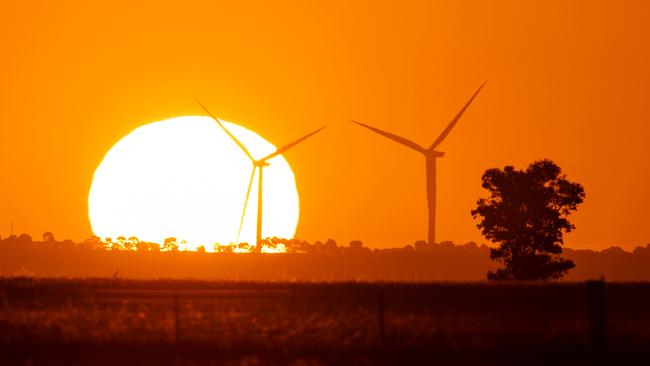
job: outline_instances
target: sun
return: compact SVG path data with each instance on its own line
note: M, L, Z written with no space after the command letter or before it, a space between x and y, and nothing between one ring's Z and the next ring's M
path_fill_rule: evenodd
M136 237L140 240L161 243L167 238L174 237L179 241L185 240L190 250L203 246L210 252L216 243L225 244L234 243L236 239L248 184L253 167L250 161L238 147L210 117L194 116L183 116L143 125L125 136L110 149L95 171L88 199L89 218L92 230L100 238ZM285 158L280 155L269 160L270 165L264 171L263 200L263 237L293 238L299 217L299 199L294 174ZM225 126L247 146L255 159L268 155L277 148L254 132L234 123L224 121ZM257 179L254 180L239 242L255 243L255 220L257 209Z

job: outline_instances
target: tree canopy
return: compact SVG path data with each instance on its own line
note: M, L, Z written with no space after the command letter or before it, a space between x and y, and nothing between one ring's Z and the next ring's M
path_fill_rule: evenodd
M491 249L490 254L491 258L503 264L503 268L488 272L488 279L540 280L559 279L576 265L571 261L562 259L563 234L571 231L576 227L567 220L568 215L577 210L577 206L583 202L585 195L583 187L578 183L570 182L561 171L560 167L550 160L542 160L531 163L525 170L517 170L508 165L503 169L489 169L482 175L482 187L489 192L489 197L478 199L476 208L471 213L474 218L481 218L477 225L486 239L499 244L499 248Z

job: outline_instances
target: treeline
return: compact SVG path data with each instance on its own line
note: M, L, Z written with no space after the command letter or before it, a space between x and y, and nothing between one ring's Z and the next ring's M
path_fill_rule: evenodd
M319 254L374 253L429 252L449 253L454 252L488 252L490 247L484 244L480 245L472 241L464 244L456 244L450 241L443 241L439 243L429 244L424 241L419 241L399 247L389 248L368 248L361 240L354 240L345 245L341 245L332 239L310 243L304 240L279 238L274 237L263 240L263 247L275 249L281 248L286 253ZM102 239L94 236L80 242L75 242L69 239L58 241L51 232L43 233L42 240L37 241L27 234L14 235L4 238L0 237L0 247L5 248L38 249L75 249L111 251L137 251L150 252L183 251L187 250L187 243L172 237L164 240L163 244L141 241L136 237L123 237ZM641 256L650 256L650 243L643 246L638 246L630 252L616 246L601 250L577 249L564 248L564 253L570 257L580 254L599 254L614 256L636 255ZM216 242L213 246L215 253L237 253L252 252L253 247L247 243L231 244L223 245ZM205 246L201 246L191 251L200 252L206 252Z
M38 249L48 248L121 251L163 252L184 251L227 253L243 253L252 252L253 246L247 243L229 244L214 243L210 251L204 246L190 249L186 242L172 237L165 239L163 244L141 241L136 237L122 237L102 239L96 236L77 243L68 239L61 241L57 241L52 233L44 233L41 241L36 241L28 234L13 235L6 238L0 237L0 246L7 248ZM332 239L310 243L303 240L272 237L266 239L262 242L262 247L273 253L330 254L361 253L388 253L418 251L427 251L478 250L479 246L474 242L469 242L463 245L456 245L450 241L446 241L430 245L423 241L419 241L402 247L378 249L371 249L365 246L362 241L354 240L345 245L341 245ZM482 244L480 250L489 250L488 246Z
M396 248L372 249L357 240L341 246L333 240L311 243L295 239L269 239L264 244L269 248L281 248L287 252L281 255L233 254L238 250L249 251L246 245L221 246L221 254L214 254L180 250L170 245L176 241L168 240L168 248L163 245L115 239L109 242L93 238L77 243L70 240L56 241L53 235L44 235L43 240L35 241L27 235L19 235L0 239L0 276L24 276L109 277L115 274L129 278L196 278L226 280L287 281L346 281L350 280L379 281L485 281L487 271L495 269L499 265L490 259L490 247L470 242L460 246L448 241L430 245L422 241ZM575 262L576 266L564 279L568 280L583 280L604 277L608 280L621 281L650 281L650 244L628 251L615 247L599 251L564 249L563 256ZM138 250L128 250L132 244Z

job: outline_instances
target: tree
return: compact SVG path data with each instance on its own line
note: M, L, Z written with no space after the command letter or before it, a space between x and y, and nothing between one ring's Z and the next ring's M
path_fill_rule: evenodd
M164 239L163 248L162 246L161 251L178 251L179 247L177 243L177 239L174 237L171 237Z
M419 240L415 242L413 246L414 246L415 250L420 251L425 251L429 249L429 246L427 242L423 240Z
M349 242L347 253L351 253L360 254L370 252L370 249L365 247L363 242L358 240L353 240Z
M490 192L489 198L480 198L477 202L477 208L470 212L474 218L480 217L481 221L477 225L486 239L499 244L498 248L490 250L490 258L505 265L495 272L489 271L487 277L491 280L547 280L560 278L575 266L571 260L561 259L564 232L568 233L576 227L567 220L568 215L577 210L577 206L583 202L585 195L583 187L579 184L568 181L558 165L548 159L531 163L526 170L516 170L511 166L507 166L503 169L489 169L482 175L482 187Z
M18 241L22 244L30 244L33 242L32 237L28 234L23 233L18 236Z
M84 240L81 244L81 247L87 249L106 249L104 242L102 242L101 238L97 236L94 235L89 238Z
M52 232L45 232L42 237L44 243L52 243L56 242L54 235Z

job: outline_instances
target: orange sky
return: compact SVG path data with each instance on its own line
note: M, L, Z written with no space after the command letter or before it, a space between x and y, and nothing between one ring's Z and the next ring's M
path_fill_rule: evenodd
M0 13L0 235L7 236L12 218L17 231L40 237L43 231L54 231L58 238L82 239L91 235L87 214L87 195L94 170L113 143L141 124L170 117L202 113L192 98L199 97L224 119L243 124L278 145L324 123L330 128L286 157L296 173L303 209L296 237L311 240L333 238L342 243L357 237L372 247L401 246L426 237L426 208L423 157L347 122L351 118L403 135L428 146L484 79L489 83L440 149L448 154L438 162L438 239L458 242L483 241L469 213L481 193L480 178L484 169L511 164L521 168L537 158L553 158L570 177L586 186L587 198L573 219L578 229L566 238L569 247L598 249L617 244L627 249L650 242L648 183L650 179L647 144L650 139L650 3L643 1L494 1L380 1L272 2L188 1L156 1L39 1L2 2Z

